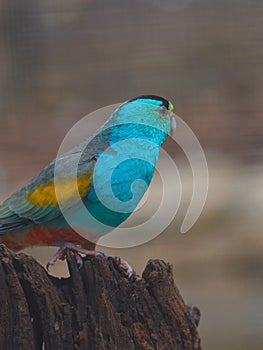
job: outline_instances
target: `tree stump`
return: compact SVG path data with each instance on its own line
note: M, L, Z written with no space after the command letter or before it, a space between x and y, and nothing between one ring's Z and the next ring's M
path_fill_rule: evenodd
M74 257L69 253L67 259L70 277L66 278L56 278L50 275L35 259L22 253L17 254L7 249L4 245L0 245L0 349L22 350L39 349L53 350L78 349L91 350L95 349L138 350L185 350L196 349L201 350L199 338L195 321L191 314L194 309L186 306L178 290L174 284L171 265L159 260L149 260L141 278L137 276L130 280L112 259L90 256L83 258L83 266L79 268ZM198 319L198 308L195 313Z

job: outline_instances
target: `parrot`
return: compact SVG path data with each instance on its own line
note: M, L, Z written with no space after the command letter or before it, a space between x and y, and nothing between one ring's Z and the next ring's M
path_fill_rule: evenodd
M54 264L57 260L65 258L67 249L71 250L78 260L82 260L80 254L93 255L106 255L95 250L96 244L100 237L112 231L128 218L133 212L145 193L151 182L159 155L160 148L169 135L175 130L175 117L173 104L163 97L152 95L144 95L124 101L109 117L101 127L78 145L58 156L45 167L23 187L14 193L0 205L0 243L17 252L27 247L38 246L53 246L59 248L55 255L48 261L47 268ZM127 272L130 277L133 270L127 262L119 257L113 257ZM88 234L81 234L84 230Z

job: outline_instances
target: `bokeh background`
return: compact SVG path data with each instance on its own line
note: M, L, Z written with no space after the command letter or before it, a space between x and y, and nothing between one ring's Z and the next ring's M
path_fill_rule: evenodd
M17 1L0 0L0 200L4 199L31 178L49 161L54 158L65 134L81 117L98 108L142 94L151 93L162 95L174 102L176 113L184 119L197 135L206 153L210 175L210 186L205 208L197 223L186 235L180 235L179 230L185 211L184 204L171 225L156 239L139 247L122 250L103 249L109 253L119 254L128 260L140 274L149 258L162 258L173 263L176 282L187 302L199 306L202 314L200 332L203 348L213 350L258 350L263 348L263 265L262 207L263 191L262 166L263 144L263 6L262 1L227 0L138 0L128 1L74 0L31 0ZM190 169L180 149L170 139L165 147L178 163L186 194L185 202L189 201L192 186ZM53 248L43 249L26 250L44 264L54 252ZM65 263L60 262L51 270L55 276L67 275ZM161 190L156 180L151 188L153 195Z

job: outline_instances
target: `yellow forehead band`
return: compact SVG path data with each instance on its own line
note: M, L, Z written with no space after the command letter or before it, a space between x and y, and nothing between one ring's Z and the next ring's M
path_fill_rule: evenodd
M174 110L174 107L172 103L170 101L169 104L168 110L171 112L175 111Z

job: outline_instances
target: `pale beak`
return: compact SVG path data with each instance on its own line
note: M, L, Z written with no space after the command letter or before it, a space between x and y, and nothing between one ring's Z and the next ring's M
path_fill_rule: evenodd
M176 118L175 120L176 115L173 113L170 119L170 136L172 136L173 138L176 128Z

